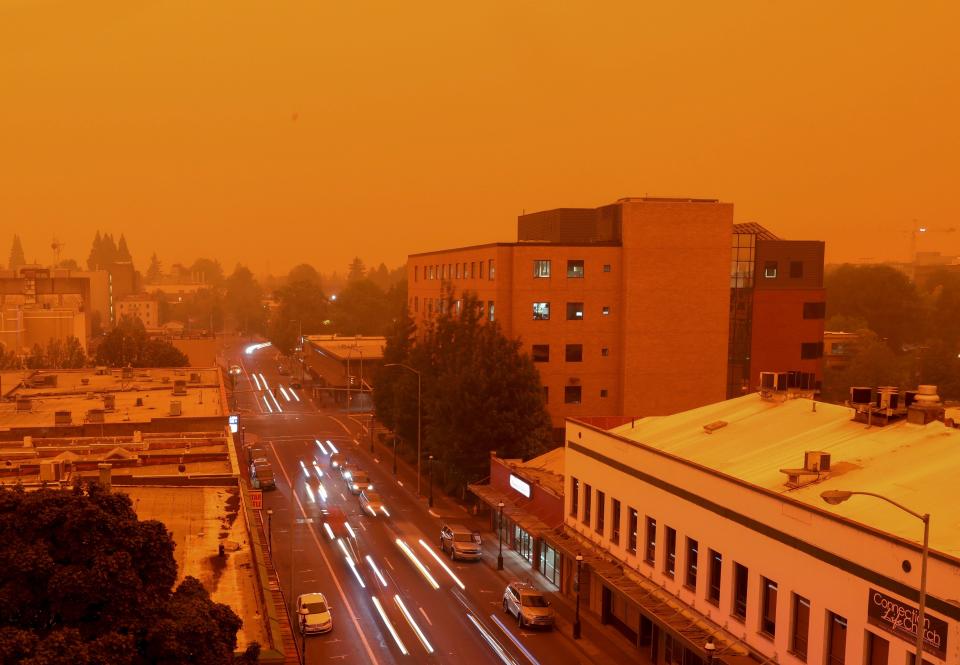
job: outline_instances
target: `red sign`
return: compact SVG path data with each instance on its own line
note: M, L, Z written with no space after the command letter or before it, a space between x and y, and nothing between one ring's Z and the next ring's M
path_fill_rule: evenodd
M262 490L250 490L249 492L250 496L251 508L255 510L261 510L263 506L262 505Z

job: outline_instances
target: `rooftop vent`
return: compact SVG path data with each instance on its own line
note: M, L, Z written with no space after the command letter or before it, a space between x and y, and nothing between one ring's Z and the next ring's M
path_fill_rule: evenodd
M194 372L190 373L190 382L193 383L200 383L201 381L201 374L198 372Z
M55 425L68 425L72 424L72 415L71 411L61 410L59 411L55 411Z
M16 410L19 412L28 412L32 410L32 401L28 398L18 397L16 401Z
M90 409L87 413L87 423L105 423L104 409Z
M780 469L780 472L787 476L786 486L790 488L798 488L820 480L827 476L830 469L831 462L830 454L822 451L805 451L803 468L794 468Z
M920 385L917 390L907 410L907 418L909 423L925 425L936 420L944 419L945 411L941 402L935 385Z
M106 393L103 395L104 409L108 411L112 411L115 409L116 401L116 395L111 393Z
M704 431L708 434L711 434L715 431L724 427L728 425L727 421L719 420L710 423L703 426Z
M174 381L173 395L187 395L186 380L178 379Z
M169 416L178 416L182 415L182 406L180 401L170 401L170 411Z

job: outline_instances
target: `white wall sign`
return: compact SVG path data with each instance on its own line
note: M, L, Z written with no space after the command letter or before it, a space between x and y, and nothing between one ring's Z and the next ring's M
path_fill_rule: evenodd
M510 487L526 497L531 498L531 487L529 483L523 480L514 474L510 474L509 481Z

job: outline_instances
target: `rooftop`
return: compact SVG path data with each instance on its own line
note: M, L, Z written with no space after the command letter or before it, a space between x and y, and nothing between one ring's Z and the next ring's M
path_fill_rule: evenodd
M780 402L764 400L756 393L668 416L649 417L614 428L610 432L769 490L913 542L919 542L923 530L917 519L884 502L860 496L835 506L824 503L819 494L826 490L868 491L884 495L916 511L931 513L931 548L960 558L960 501L956 500L956 473L960 465L960 430L937 421L924 426L898 421L882 427L852 421L853 409L821 402L800 398ZM831 469L827 477L795 489L787 488L781 469L803 467L805 451L824 451L831 455ZM725 422L708 434L703 426ZM630 464L630 451L625 451L623 462Z
M523 475L523 477L536 483L557 495L562 497L564 486L565 446L559 446L526 462L515 459L502 459L504 463L513 470Z
M383 360L383 350L386 344L386 337L348 337L333 335L308 335L304 337L317 349L329 356L339 360L345 361L349 358L354 359L373 360Z

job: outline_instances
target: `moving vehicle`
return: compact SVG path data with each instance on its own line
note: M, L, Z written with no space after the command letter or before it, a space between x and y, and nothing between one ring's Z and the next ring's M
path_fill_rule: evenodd
M355 464L345 460L339 465L341 475L344 480L349 482L352 476L353 471L357 470L357 466Z
M297 597L297 613L300 618L300 626L301 634L324 633L332 630L333 625L331 613L325 597L321 592L302 594ZM302 608L308 611L304 614L300 612Z
M482 550L474 535L473 531L461 525L455 524L444 524L441 529L440 538L440 547L442 551L449 554L452 560L462 559L467 560L480 560L482 556Z
M339 469L346 461L344 455L340 453L333 453L329 459L330 467L334 469Z
M250 473L251 484L254 489L275 489L276 485L272 464L266 463L264 464L255 464L251 466L251 475Z
M371 481L367 472L359 468L355 468L351 471L351 475L348 481L348 487L353 494L358 495L367 490L373 490L374 488L372 481Z
M542 626L552 629L555 623L555 613L549 602L543 593L527 582L512 582L505 589L503 599L503 608L506 613L516 616L519 627L531 627Z
M360 505L363 510L375 517L382 512L385 515L382 497L375 491L367 489L362 491L360 495Z

